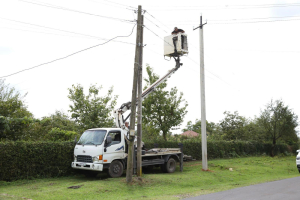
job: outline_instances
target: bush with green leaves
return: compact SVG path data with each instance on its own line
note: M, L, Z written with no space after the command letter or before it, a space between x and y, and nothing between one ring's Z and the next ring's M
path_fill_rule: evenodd
M29 179L43 177L55 177L68 175L72 173L71 163L73 160L74 142L32 142L19 141L15 142L5 142L0 143L0 180L7 181L11 181L19 179Z
M4 142L0 143L0 181L11 181L19 179L27 179L43 177L53 177L64 176L72 174L71 162L73 162L74 142L53 142L49 141L41 142L18 141L16 142ZM265 143L241 141L207 141L207 153L208 159L221 158L230 158L243 156L262 155L268 155L272 147L272 143ZM201 140L191 140L193 139L183 141L183 153L186 155L190 155L197 160L201 159L202 155ZM145 144L146 149L150 149L155 147L155 143L160 148L178 148L178 141L166 141L162 139L154 142L146 141ZM298 148L298 144L290 146L282 143L276 145L275 152L278 155L285 155L294 154ZM58 129L53 130L53 134L61 138L60 134L65 134Z
M207 141L207 153L208 159L221 158L228 158L244 156L249 156L267 154L268 156L272 147L272 143L268 142L269 143L264 143L253 141L254 142L244 141ZM202 149L201 140L197 139L198 140L188 139L179 142L175 141L165 141L162 139L149 142L151 141L146 141L145 144L146 149L150 149L156 146L160 148L179 148L177 144L182 143L183 145L183 152L185 155L189 155L196 159L202 159ZM295 153L299 146L297 144L293 145L289 145L282 143L276 144L275 151L276 155L286 152L295 154Z

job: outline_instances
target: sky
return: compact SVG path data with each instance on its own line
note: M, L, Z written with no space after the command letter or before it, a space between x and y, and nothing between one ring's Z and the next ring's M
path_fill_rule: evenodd
M224 111L237 112L242 116L253 119L272 100L282 99L299 117L300 113L300 96L297 91L300 84L299 74L300 36L300 1L292 0L213 1L204 0L200 1L190 0L183 1L107 0L9 0L0 0L0 78L5 76L5 83L26 94L25 101L29 109L37 119L52 114L57 110L68 113L70 102L68 98L68 88L79 83L87 90L92 83L103 87L100 95L105 95L110 87L114 87L113 95L118 95L117 107L131 100L136 33L135 21L137 17L135 10L139 4L144 11L144 44L143 61L144 77L146 77L145 67L148 63L160 77L176 66L174 60L169 61L164 59L164 37L170 35L175 26L184 30L188 36L189 54L181 58L183 65L168 81L168 88L177 87L189 104L183 124L172 132L176 134L180 133L187 123L201 118L200 99L199 29L192 30L199 26L199 17L203 15L203 22L208 22L204 27L204 57L206 104L206 117L208 121L217 123L224 118ZM117 36L127 36L117 38L105 44L99 45ZM96 45L95 47L84 51L80 51ZM65 57L79 51L79 53ZM56 60L48 64L40 65Z

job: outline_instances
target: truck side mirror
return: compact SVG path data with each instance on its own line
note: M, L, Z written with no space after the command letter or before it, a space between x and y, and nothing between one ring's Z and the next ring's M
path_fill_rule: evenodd
M112 141L112 140L111 136L107 136L106 140L106 144L109 145Z
M112 140L111 136L107 136L104 146L105 148L104 147L104 152L106 152L107 151L106 147L110 145L109 144L113 141Z
M77 142L77 137L76 135L74 140L75 146Z

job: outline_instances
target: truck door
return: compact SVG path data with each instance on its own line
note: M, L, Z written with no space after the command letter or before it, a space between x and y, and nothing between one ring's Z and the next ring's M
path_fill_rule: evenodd
M111 130L110 132L109 130L108 136L111 136L112 140L112 141L106 148L106 153L104 150L103 159L104 163L110 163L114 160L119 159L123 159L125 155L125 148L124 137L121 131L122 130Z

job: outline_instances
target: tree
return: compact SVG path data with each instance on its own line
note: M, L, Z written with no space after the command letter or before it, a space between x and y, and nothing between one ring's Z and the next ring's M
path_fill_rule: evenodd
M275 103L272 99L271 102L267 104L264 110L260 112L260 117L258 118L258 122L261 126L263 128L264 132L269 140L271 140L273 145L270 153L273 157L275 152L274 153L275 146L278 140L283 138L287 139L291 138L295 140L296 143L297 139L297 135L296 128L298 125L298 121L297 123L298 116L287 106L285 106L283 101L281 100L276 100Z
M246 118L242 116L239 115L237 111L235 111L232 115L229 111L225 111L224 113L225 117L220 123L221 129L223 133L223 138L227 140L244 140L247 138L244 127L246 126L247 122Z
M183 119L187 112L186 109L188 105L186 101L183 98L183 93L177 94L178 92L177 87L173 88L169 91L165 90L167 83L165 82L156 88L154 92L147 97L143 102L143 126L148 124L152 124L157 131L157 129L161 130L164 138L166 140L168 134L171 128L171 127L180 125L183 121ZM153 70L148 64L146 69L148 78L143 79L147 82L146 87L152 84L159 79L159 76L153 73Z
M116 104L117 96L112 96L113 87L109 88L107 95L100 97L98 92L103 88L95 85L91 85L89 89L89 94L87 95L84 94L84 88L79 84L77 85L72 85L72 88L69 88L69 93L68 97L73 104L70 106L71 118L75 120L79 125L82 131L90 128L111 127L114 125L114 119L110 116Z
M76 135L78 137L80 136L80 132L78 124L73 120L70 119L68 115L61 111L57 111L49 116L42 117L42 119L41 120L37 119L29 125L28 131L25 132L23 136L25 140L47 140L56 141L58 137L60 141L68 138L72 136L73 133L74 137L71 139L74 139ZM64 133L68 135L68 137L64 136L63 132Z
M201 134L201 120L196 119L194 124L193 125L192 121L188 121L186 126L182 131L184 132L190 130L191 130L200 134ZM217 126L214 122L210 122L206 121L206 128L207 134L214 134L215 131Z
M19 140L23 138L23 134L33 120L33 114L28 111L24 101L26 94L22 96L14 87L9 86L9 84L4 84L4 80L0 80L0 140Z
M0 116L8 117L13 118L22 118L26 116L26 117L30 117L34 116L28 111L26 106L24 100L27 94L26 94L22 96L14 87L9 86L9 84L4 84L4 80L0 80Z

